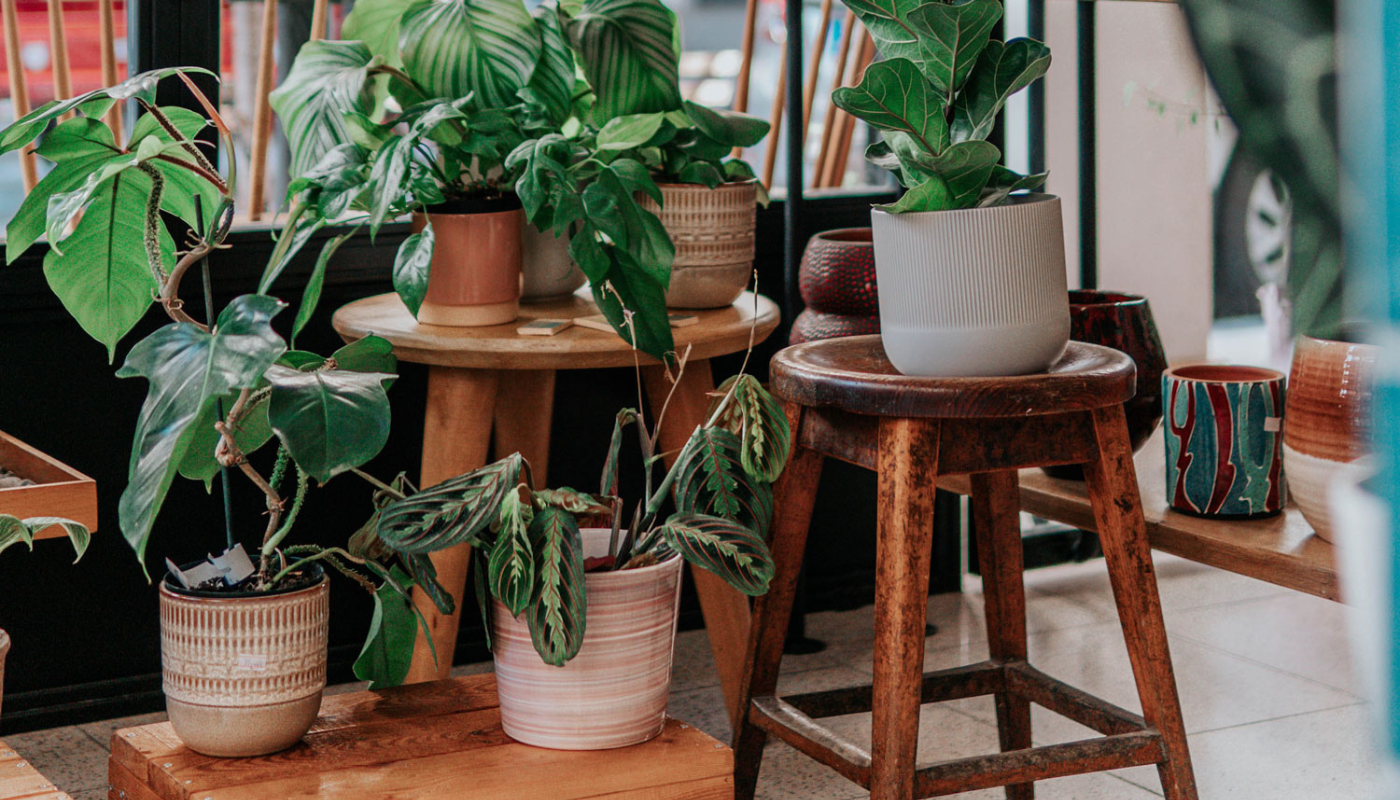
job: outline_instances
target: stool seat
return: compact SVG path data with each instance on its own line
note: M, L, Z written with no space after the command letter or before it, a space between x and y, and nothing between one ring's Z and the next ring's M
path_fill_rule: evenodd
M816 341L788 347L776 355L770 365L772 388L781 397L806 407L830 407L856 414L908 418L1022 417L1090 410L1121 404L1135 395L1137 370L1129 355L1107 347L1072 341L1048 372L1008 377L925 378L901 375L889 362L878 334Z

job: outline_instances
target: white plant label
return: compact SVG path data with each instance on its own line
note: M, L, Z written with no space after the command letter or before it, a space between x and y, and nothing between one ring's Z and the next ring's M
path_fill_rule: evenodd
M242 670L257 672L264 672L267 667L267 656L262 654L252 654L240 653L238 656L238 668Z

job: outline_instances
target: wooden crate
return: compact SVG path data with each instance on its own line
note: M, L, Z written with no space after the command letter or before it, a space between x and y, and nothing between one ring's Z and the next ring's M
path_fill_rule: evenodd
M325 698L319 718L302 743L281 753L259 758L221 759L200 755L184 748L168 723L119 730L113 734L109 774L111 800L294 800L300 798L367 800L371 798L471 800L733 800L732 753L728 747L687 724L669 719L660 737L636 747L586 752L548 750L513 742L501 729L494 676L484 675Z
M0 513L23 518L46 516L64 517L82 523L92 531L96 531L98 522L96 485L93 479L0 430L0 466L37 483L33 486L0 489ZM66 535L60 527L54 526L38 533L37 538L52 538Z
M61 791L23 758L4 742L0 740L0 800L72 800L69 795Z

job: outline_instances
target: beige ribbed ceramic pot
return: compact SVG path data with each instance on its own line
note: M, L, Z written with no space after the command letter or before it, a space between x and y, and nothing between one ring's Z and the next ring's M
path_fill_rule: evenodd
M651 740L662 731L669 692L683 561L678 556L660 564L639 569L586 574L587 607L585 639L577 656L561 668L545 664L534 648L525 618L512 618L504 605L492 598L493 654L503 728L510 737L527 744L562 750L600 750L627 746ZM606 529L583 529L585 557L606 555L610 531Z
M1051 195L1031 194L994 207L893 214L877 208L871 210L882 339L889 361L905 375L939 377L1007 376L1042 372L1060 356L1070 338L1070 321L1060 200Z
M263 755L286 749L299 741L317 717L326 680L330 582L318 571L319 581L313 586L287 593L233 598L195 595L171 589L164 580L160 587L163 684L170 721L179 737L192 750L215 757L241 757Z
M4 673L5 661L10 645L10 639L8 635L4 630L0 630L0 702L3 702L3 695Z
M640 197L643 207L657 215L670 236L676 250L666 300L667 307L676 308L716 308L730 305L743 291L750 280L755 251L757 184L754 180L725 184L713 189L697 184L659 184L664 203L661 208L649 197Z

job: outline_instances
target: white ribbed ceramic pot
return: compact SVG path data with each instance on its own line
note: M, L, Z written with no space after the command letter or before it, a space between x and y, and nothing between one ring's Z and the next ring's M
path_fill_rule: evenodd
M566 297L584 284L586 278L568 252L569 240L567 236L556 237L553 233L540 231L531 224L525 223L522 239L521 303L537 303Z
M877 208L872 213L882 341L890 362L905 375L943 377L1021 375L1045 370L1059 357L1070 338L1070 323L1060 198L1034 193L996 207L893 214Z
M10 639L8 635L4 630L0 630L0 702L3 702L3 694L4 674L5 660L10 647Z
M510 737L530 745L565 750L601 750L628 746L651 740L662 731L669 692L683 561L677 556L662 563L639 569L590 573L585 576L587 606L585 639L577 656L562 667L548 666L535 651L525 619L511 617L504 605L492 598L492 640L496 679L503 729ZM583 529L585 558L607 554L610 529Z
M329 581L322 573L318 584L282 594L224 598L174 591L162 580L160 594L163 685L170 722L183 742L194 751L215 757L248 757L278 752L297 743L316 719L326 681L329 604Z
M744 291L752 275L755 246L757 183L751 180L721 185L713 189L697 184L658 184L665 203L660 207L648 196L639 197L642 207L658 216L675 246L675 255L666 298L667 306L673 308L714 308L728 306Z

